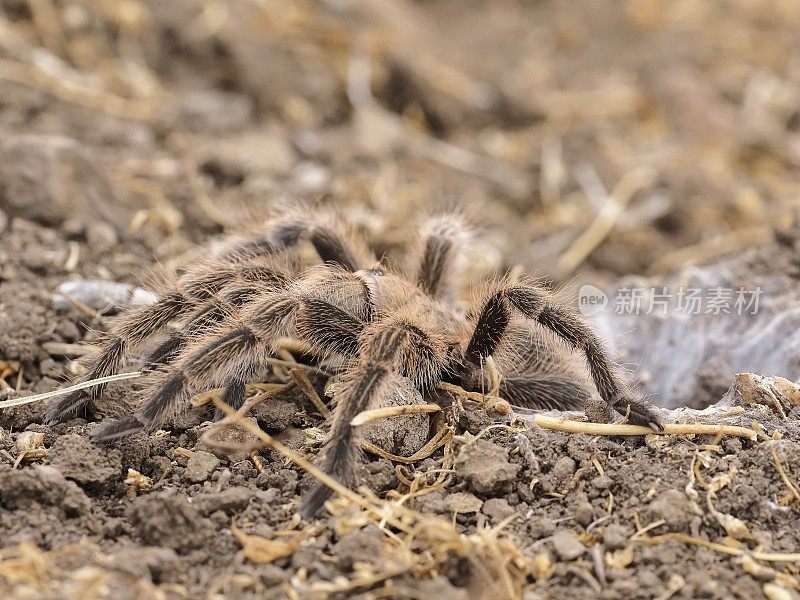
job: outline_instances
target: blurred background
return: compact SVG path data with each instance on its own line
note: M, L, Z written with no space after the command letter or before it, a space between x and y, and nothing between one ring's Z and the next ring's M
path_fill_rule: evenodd
M662 273L768 240L772 226L788 223L800 193L800 4L791 0L648 0L567 2L494 0L385 1L185 0L0 0L0 123L3 207L8 214L79 228L98 216L160 257L172 256L184 237L191 241L251 219L279 203L299 199L338 207L388 251L403 239L421 211L461 205L486 234L480 254L493 267L517 265L561 281L580 271L611 274ZM41 174L74 150L89 160L77 180L107 179L110 185L86 194L79 185L54 199L25 197L12 170L37 162ZM66 136L69 142L52 138L18 139L33 134Z

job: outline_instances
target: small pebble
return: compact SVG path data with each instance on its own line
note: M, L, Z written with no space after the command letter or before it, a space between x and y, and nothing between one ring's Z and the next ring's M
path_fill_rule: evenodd
M235 486L216 493L201 494L196 497L194 501L196 507L199 512L204 515L209 515L216 512L220 512L223 514L233 514L242 510L248 505L252 498L256 495L254 491L244 487ZM259 492L263 495L267 492Z
M75 216L76 217L71 217L64 221L61 227L62 232L69 238L77 238L83 236L86 230L86 223L83 217Z
M603 540L607 549L612 550L622 549L628 544L628 533L623 526L612 524L605 528L603 535Z
M552 542L554 550L563 561L570 561L576 559L584 553L585 547L571 532L564 530L559 530L553 535Z
M575 473L577 466L576 461L570 457L565 456L558 459L551 471L551 475L557 478L561 481L565 481Z
M57 289L58 294L53 296L53 308L57 311L62 312L68 310L71 306L70 302L61 295L68 296L96 310L105 312L112 308L121 309L136 306L144 306L154 303L157 299L156 295L149 291L133 285L103 280L94 280L76 279L62 282Z
M547 517L532 517L528 522L528 527L531 537L538 540L546 537L552 535L556 528L555 522L551 519Z
M481 510L481 512L490 518L494 523L501 521L506 518L515 513L515 509L503 498L492 498L485 501Z
M474 495L468 492L457 492L446 497L446 504L449 511L462 514L469 513L475 513L480 510L483 503L481 500Z
M520 468L518 464L511 464L508 460L508 450L486 440L480 439L472 443L464 446L461 450L455 462L455 470L458 476L466 480L471 490L480 494L490 494L509 487L516 481Z
M216 456L208 452L202 451L196 451L189 457L184 475L186 479L195 483L199 483L207 480L214 471L218 468L220 461Z
M594 488L598 490L606 490L610 488L614 481L607 475L602 475L592 479L591 483Z
M576 503L572 510L573 510L573 515L576 522L584 527L589 525L594 519L594 510L591 503L587 501L581 501Z
M696 515L697 508L682 490L674 489L669 489L664 492L654 499L648 506L648 510L653 520L665 519L667 525L671 530L680 531L688 531L690 523Z

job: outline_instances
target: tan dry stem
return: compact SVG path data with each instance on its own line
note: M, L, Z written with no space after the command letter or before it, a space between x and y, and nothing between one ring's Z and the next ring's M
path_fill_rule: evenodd
M376 420L398 416L412 414L422 414L439 412L441 409L437 404L418 404L416 405L405 405L384 407L362 411L352 419L350 424L354 427L361 426Z
M698 423L692 424L667 424L662 431L656 431L644 426L609 423L596 423L576 421L567 419L538 415L534 417L533 422L540 427L551 430L572 433L583 433L592 435L615 436L664 435L726 435L745 438L755 442L758 437L752 429L738 426L707 424Z

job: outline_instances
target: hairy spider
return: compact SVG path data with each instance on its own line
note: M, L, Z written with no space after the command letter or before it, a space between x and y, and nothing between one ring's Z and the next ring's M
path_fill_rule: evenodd
M450 382L475 391L484 387L483 368L490 355L502 375L500 393L514 404L530 408L578 409L595 390L606 404L635 423L661 428L657 411L633 395L594 330L571 309L558 302L549 290L530 278L510 277L490 283L468 310L462 311L456 301L454 270L469 235L460 218L450 215L429 219L417 243L412 267L394 273L386 268L335 219L295 214L273 219L259 235L233 241L219 257L191 267L157 302L124 315L106 337L85 378L96 379L119 371L126 355L161 333L161 343L146 357L146 364L157 366L152 383L146 387L140 407L134 415L101 425L94 438L107 441L141 430L155 430L192 394L222 386L222 399L236 409L243 405L246 383L255 378L275 351L278 339L296 338L339 360L332 362L340 379L330 430L317 463L345 485L352 485L358 458L351 421L357 414L399 394L411 384L429 401L440 398L432 392L438 382ZM102 393L102 386L74 392L50 404L47 417L51 423L75 416ZM301 511L311 517L330 495L329 489L318 482L305 499ZM563 360L563 351L547 337L564 340L562 346L583 352L590 379ZM304 265L298 244L310 241L323 263ZM168 323L179 322L177 330L167 331Z

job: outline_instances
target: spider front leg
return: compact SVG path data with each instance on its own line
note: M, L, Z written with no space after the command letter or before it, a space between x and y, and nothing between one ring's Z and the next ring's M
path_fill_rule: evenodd
M313 298L304 298L298 302L295 327L298 337L304 339L317 348L330 353L350 357L357 351L358 336L364 327L364 323L353 315L326 301ZM222 401L237 410L244 404L247 382L256 374L254 369L247 371L240 367L223 382ZM214 416L217 420L222 417L222 412L217 409Z
M601 340L589 325L568 309L553 302L551 293L535 285L523 283L503 286L491 294L484 302L476 323L475 330L469 342L465 355L466 359L473 364L479 364L482 359L492 354L509 326L513 311L517 311L527 318L533 320L556 334L574 349L582 351L594 383L602 399L612 408L621 414L626 415L631 423L648 426L654 429L662 430L661 419L655 409L644 402L635 398L621 376L616 373Z
M421 390L430 389L439 378L446 359L446 348L431 333L426 331L412 319L401 316L370 325L361 336L359 343L358 363L344 375L343 388L337 395L331 428L317 464L323 471L348 487L352 487L360 454L354 438L356 431L351 424L354 417L385 397L399 393L398 386L404 376L410 379L416 388ZM332 494L332 490L320 482L315 482L299 509L300 515L307 519L312 518Z

